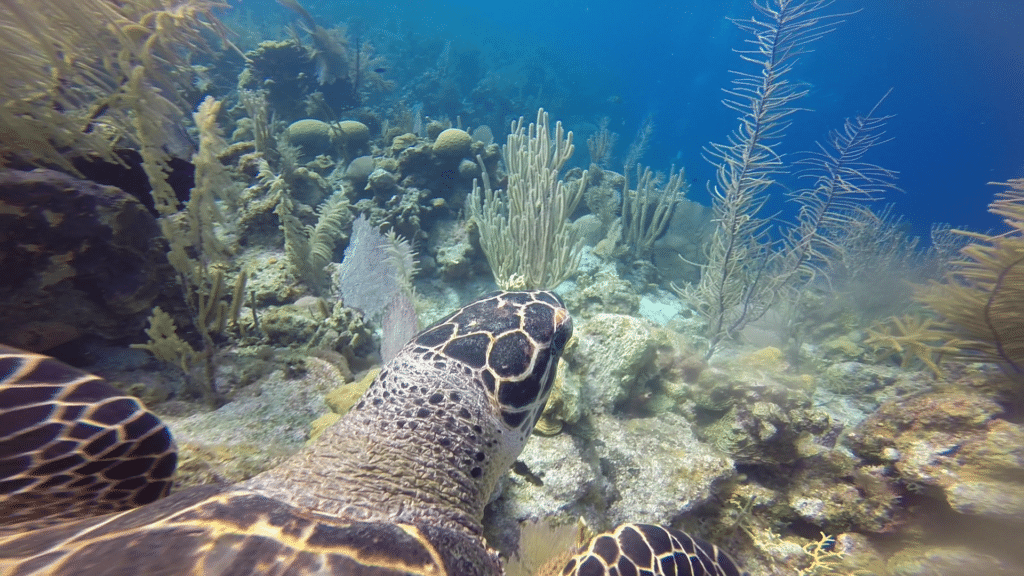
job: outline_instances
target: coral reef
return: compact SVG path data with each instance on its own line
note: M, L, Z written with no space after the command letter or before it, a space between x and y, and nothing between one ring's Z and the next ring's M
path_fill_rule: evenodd
M1003 408L989 398L965 391L931 393L899 402L887 402L858 427L853 436L853 447L863 458L890 465L895 478L915 491L929 493L944 500L951 510L962 514L982 517L994 521L1012 520L1024 517L1024 490L1016 479L1024 473L1024 427L1002 419Z
M427 246L427 252L433 260L431 265L439 276L446 281L458 281L468 278L474 271L473 259L477 251L470 239L470 233L464 222L450 220L439 220L428 234L430 239Z
M486 521L489 541L500 550L511 550L518 535L518 522L531 517L550 517L567 523L581 517L594 529L614 525L627 518L666 523L708 501L714 486L735 474L731 462L696 440L684 419L667 413L659 418L622 421L610 416L599 416L595 428L597 436L583 444L564 434L548 438L533 438L520 458L522 465L516 467L506 481L500 497L487 508ZM653 483L660 486L654 498L648 488Z
M346 110L357 104L353 96L353 85L345 78L325 85L318 83L311 49L294 39L263 41L253 50L246 53L246 68L239 77L238 89L265 90L269 104L278 115L279 119L289 122L308 117L305 101L309 94L322 93L323 101L334 110Z
M325 28L292 0L299 24L269 40L248 31L244 61L236 50L216 52L199 40L223 32L206 1L188 0L175 12L144 0L102 6L122 16L101 31L91 18L79 34L59 11L46 26L68 38L31 39L15 25L0 27L0 38L26 50L11 69L26 88L0 102L0 128L17 137L0 143L0 161L18 168L40 162L73 173L77 154L134 159L151 181L136 192L149 196L156 217L123 192L49 170L0 172L0 330L0 341L38 350L57 346L114 372L112 381L167 413L183 449L182 484L237 481L271 466L337 420L366 388L380 363L415 330L415 318L437 319L470 297L499 285L557 286L576 325L533 439L487 509L487 539L507 556L514 554L522 520L603 528L625 520L682 525L740 556L752 574L823 575L1014 574L1024 507L1019 337L1024 183L1011 180L991 207L1010 228L1001 234L968 234L957 261L942 263L947 279L919 289L916 309L905 302L919 253L897 221L858 203L890 187L892 173L860 160L877 143L885 118L875 109L844 124L804 163L813 185L791 193L800 213L775 235L761 211L783 165L775 150L805 89L786 80L792 59L832 27L823 2L758 2L759 20L739 21L756 43L743 57L764 68L740 75L726 104L741 113L738 131L710 150L720 168L711 208L681 197L689 187L680 169L662 175L636 164L653 127L645 121L623 174L613 171L615 135L604 122L563 115L586 136L594 164L572 166L573 138L541 111L530 128L520 117L502 150L489 127L568 98L563 76L539 54L514 64L414 35L388 39L389 70L361 37L360 26ZM134 349L129 368L111 368L123 339L139 340L148 314L147 349L171 368ZM195 184L173 186L169 172L176 152L195 174ZM406 81L383 101L377 98L392 70ZM71 41L83 43L75 59L50 66ZM358 257L367 230L387 241ZM190 122L179 99L196 102L212 91ZM762 62L772 36L783 60ZM408 299L387 315L394 291L396 284ZM402 263L400 273L354 264ZM97 0L85 0L81 13L94 15Z

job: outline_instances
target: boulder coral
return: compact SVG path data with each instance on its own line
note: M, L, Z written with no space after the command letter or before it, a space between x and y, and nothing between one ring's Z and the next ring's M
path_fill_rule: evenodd
M447 158L463 158L470 152L473 141L472 137L466 132L460 129L454 128L450 128L440 132L433 144L433 151L437 156Z
M320 120L312 119L302 119L290 124L287 129L287 136L290 143L299 147L302 151L304 156L312 157L329 152L332 146L331 129L330 125Z

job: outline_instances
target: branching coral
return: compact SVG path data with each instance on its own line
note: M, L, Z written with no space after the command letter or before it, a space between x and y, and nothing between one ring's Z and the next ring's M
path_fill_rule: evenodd
M634 259L649 258L655 241L665 230L668 225L675 206L686 194L688 187L683 168L677 172L672 168L668 182L658 190L659 180L649 168L642 169L637 164L637 186L635 190L629 188L628 170L623 172L626 177L624 182L621 209L622 214L620 244Z
M901 317L893 317L884 323L879 323L868 329L869 336L864 342L876 349L900 356L902 368L908 368L916 358L938 377L942 374L939 364L943 356L956 353L958 348L946 342L947 334L934 319L921 315L906 315Z
M810 559L810 565L797 571L798 576L869 576L869 573L863 570L851 570L844 565L845 554L835 550L835 537L827 535L822 531L820 540L804 545L804 551Z
M556 123L552 140L547 113L539 109L536 122L527 127L522 117L511 125L511 132L503 149L503 157L508 174L508 184L505 192L493 190L482 158L477 157L482 173L482 184L476 181L467 202L468 215L476 224L480 233L480 241L499 288L508 289L516 285L532 288L552 288L576 272L581 255L582 242L568 220L582 197L587 177L586 170L577 182L567 184L559 179L560 170L574 152L572 132L565 133L560 122Z
M169 244L168 261L173 267L194 327L201 337L203 345L199 351L185 342L176 334L173 319L158 308L154 310L149 331L150 342L139 347L149 350L159 358L187 368L197 368L201 371L194 375L186 368L191 383L211 406L221 401L214 380L213 356L215 351L214 335L223 333L230 324L236 324L248 273L243 270L236 275L230 306L223 298L227 292L225 273L230 250L216 234L216 225L223 222L223 216L214 196L219 197L227 208L237 207L235 189L218 157L226 145L216 121L221 103L208 96L192 116L200 132L200 147L192 159L196 167L196 187L192 189L189 201L181 212L168 214L160 220L161 229Z

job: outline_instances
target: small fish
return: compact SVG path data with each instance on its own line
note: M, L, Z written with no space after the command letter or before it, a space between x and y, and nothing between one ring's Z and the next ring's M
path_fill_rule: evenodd
M94 121L102 115L108 110L110 105L109 102L105 102L97 107L88 117L88 122L82 132L87 134L92 132L94 127Z
M164 122L165 137L164 150L173 157L189 161L198 150L198 143L194 140L185 127L179 124L171 122Z

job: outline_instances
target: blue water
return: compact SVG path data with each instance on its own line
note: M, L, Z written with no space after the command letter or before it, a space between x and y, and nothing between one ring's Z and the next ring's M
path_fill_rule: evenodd
M811 92L800 104L810 110L798 114L780 149L794 158L851 116L868 111L891 87L892 91L880 112L893 115L887 130L893 141L876 149L871 160L900 173L898 191L888 198L911 223L914 233L926 236L933 221L980 230L997 229L1000 223L985 210L997 189L986 183L1024 176L1024 3L1019 0L933 0L869 1L837 0L828 12L855 12L803 57L790 79L808 83ZM550 69L533 80L549 83L550 102L541 102L556 117L584 133L601 116L609 116L611 129L620 134L616 155L621 159L640 124L650 115L656 130L643 162L666 172L672 164L684 165L693 184L691 196L707 204L706 186L714 177L714 167L701 157L707 142L721 142L734 127L736 114L720 104L731 70L743 65L734 51L746 38L728 18L748 18L755 13L748 2L737 0L714 2L647 2L536 0L505 2L404 0L396 2L307 2L303 4L326 26L339 21L356 22L387 53L388 40L415 37L433 59L449 41L452 56L471 54L484 63L520 58L545 59ZM272 13L282 9L267 0L244 1L243 8ZM586 145L580 140L576 159L586 161ZM493 127L499 141L506 127ZM528 118L535 111L521 110Z

